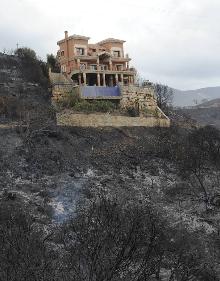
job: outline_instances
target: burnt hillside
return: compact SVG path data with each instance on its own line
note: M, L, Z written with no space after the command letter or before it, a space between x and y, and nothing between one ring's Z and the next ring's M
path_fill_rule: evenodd
M39 61L31 58L21 58L17 56L11 56L0 54L0 115L1 119L21 120L25 121L35 119L39 116L46 122L50 120L56 120L51 106L50 95L48 88L49 83L47 78Z
M199 128L183 128L179 126L168 128L86 128L50 126L54 121L54 116L45 82L46 77L41 67L36 61L30 63L22 58L1 55L1 86L0 90L1 102L1 115L6 126L0 126L0 280L21 281L89 281L93 280L116 281L191 281L220 281L220 188L219 184L220 172L220 132L213 127ZM15 126L7 126L11 120L15 120ZM28 71L39 73L33 76Z
M220 134L212 128L200 130L142 128L112 129L114 128L97 129L60 127L54 132L46 131L29 134L16 129L0 129L0 140L2 145L0 149L1 164L0 175L0 225L4 231L4 236L0 236L0 245L4 250L0 255L0 264L3 268L1 280L10 275L14 266L22 278L25 271L30 269L42 276L39 269L50 266L48 280L72 280L81 280L82 272L75 272L73 268L85 258L84 264L89 267L93 260L93 256L97 255L97 264L88 273L94 275L106 275L113 270L115 277L108 280L125 280L120 278L121 273L126 274L126 280L135 281L137 272L133 271L130 277L130 264L137 267L140 261L146 263L142 273L147 278L142 280L168 280L173 273L177 278L190 274L185 280L217 281L220 275L219 260L220 255L219 244L219 216L220 200L219 173L220 157L219 153L220 141ZM112 263L118 262L118 256L125 245L130 254L121 256L117 271L111 268ZM28 262L30 254L34 260L41 260L43 264ZM21 269L17 260L26 261ZM13 257L7 255L8 249L13 253ZM177 259L181 267L175 268ZM26 246L22 252L19 244ZM17 241L14 247L11 241ZM28 232L24 226L28 224ZM145 250L149 257L145 258ZM27 242L32 241L33 245Z
M194 120L198 122L199 125L203 126L210 125L214 126L219 129L220 129L220 106L216 105L217 106L211 106L213 105L209 106L194 107L190 108L182 109L180 110L185 114L189 116Z

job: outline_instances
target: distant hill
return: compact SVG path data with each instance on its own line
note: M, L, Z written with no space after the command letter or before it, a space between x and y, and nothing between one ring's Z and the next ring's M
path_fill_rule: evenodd
M208 101L204 102L196 106L198 108L219 108L220 110L220 98L216 99L215 99Z
M183 112L195 120L201 125L213 125L220 129L220 86L218 87L211 87L194 90L183 91L175 89L173 89L174 94L173 103L174 106L182 107Z
M211 125L216 127L220 129L220 107L204 107L196 108L198 107L194 107L192 108L185 108L181 110L185 113L185 114L189 116L194 120L198 122L198 124L203 125Z
M174 94L173 103L174 106L182 107L195 106L204 102L204 101L208 101L216 99L220 99L220 86L216 87L211 87L203 88L195 90L181 91L182 90L173 89Z
M220 97L219 99L215 99L205 102L202 103L196 106L187 107L179 109L183 113L191 118L201 125L211 125L216 127L220 129Z

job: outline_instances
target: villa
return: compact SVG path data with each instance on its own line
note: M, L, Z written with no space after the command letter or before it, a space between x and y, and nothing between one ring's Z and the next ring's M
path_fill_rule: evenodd
M78 35L73 35L69 36L67 31L65 31L65 38L57 42L59 48L57 55L61 68L61 72L70 78L76 85L106 87L113 87L118 85L119 82L122 85L130 85L134 84L136 72L134 68L130 68L129 64L131 60L127 54L124 54L124 40L109 38L94 44L89 44L89 37Z

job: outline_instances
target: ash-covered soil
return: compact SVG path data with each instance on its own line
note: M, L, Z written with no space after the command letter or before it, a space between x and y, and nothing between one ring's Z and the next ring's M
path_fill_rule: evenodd
M169 142L177 142L185 134L185 130L179 129L178 133L174 132L178 129L142 128L126 128L118 129L108 128L102 129L59 127L50 131L43 132L35 130L31 133L18 126L6 129L0 129L0 140L2 145L0 149L1 163L1 190L7 190L17 194L31 204L38 205L39 209L47 219L56 222L61 222L73 214L78 201L93 190L117 195L122 192L139 192L144 194L149 201L164 209L171 218L177 222L181 221L188 224L190 228L203 227L210 232L219 230L211 223L206 222L211 215L206 213L205 204L198 194L194 197L189 182L181 177L178 165L175 160L170 158L172 154ZM211 194L218 193L218 182L209 183L207 178L206 184L216 185ZM213 206L209 209L215 213L218 208ZM38 212L39 217L42 215Z
M220 272L220 250L219 246L220 222L220 132L212 127L198 128L191 126L164 128L85 128L57 126L54 112L44 81L40 78L38 65L17 58L0 55L0 101L2 105L0 131L0 235L0 280L56 281L71 280L104 280L109 281L128 280L132 281L141 280L187 280L214 281L219 280ZM31 76L30 69L36 69L35 75Z
M35 225L40 229L43 237L53 232L54 228L61 225L70 219L75 217L75 213L80 206L85 206L96 196L105 196L105 198L119 198L126 205L126 197L132 198L137 206L143 202L151 205L155 211L167 221L167 225L175 229L184 229L190 236L199 235L199 240L206 250L207 255L212 261L215 272L219 271L218 260L216 253L217 249L213 253L213 241L218 241L220 217L219 212L220 208L219 199L219 169L204 170L202 180L208 192L209 202L205 201L203 192L200 185L190 173L186 178L181 173L184 166L176 160L178 154L184 153L182 142L185 137L194 131L178 128L163 129L159 128L123 128L119 129L109 128L98 129L66 127L54 127L50 130L45 131L35 130L31 131L23 127L16 126L14 127L0 129L0 141L2 145L0 149L1 164L0 180L1 178L0 195L1 202L8 202L12 204L20 204L34 219ZM161 280L168 280L171 273L164 265L161 269ZM53 240L53 247L57 247Z

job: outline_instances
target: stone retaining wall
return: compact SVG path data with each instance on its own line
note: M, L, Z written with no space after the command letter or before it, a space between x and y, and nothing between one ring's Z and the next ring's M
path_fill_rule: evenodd
M157 106L157 104L154 93L154 90L152 86L149 86L144 88L133 86L122 86L120 87L122 95L121 93L122 98L120 104L122 108L131 107L138 107L138 108L140 112L145 110L146 108L150 111L152 111L156 110Z
M144 117L136 117L120 116L116 116L108 114L89 114L77 113L65 112L57 114L57 119L58 125L70 126L89 127L137 127L135 126L142 127L170 127L170 121L168 118Z
M65 124L76 126L88 126L95 127L110 126L114 127L129 126L141 126L152 127L156 126L165 127L170 127L170 121L168 117L158 108L157 103L155 96L154 89L150 84L145 87L138 87L133 85L125 86L120 85L120 96L118 97L120 101L120 106L126 113L130 108L136 110L138 117L116 116L108 114L103 115L97 114L84 115L75 114L71 114L71 116L63 116L65 120ZM57 101L63 98L75 89L77 89L80 93L80 88L76 86L74 88L73 84L65 83L54 83L52 91L53 100ZM96 100L101 98L105 99L108 97L100 97L92 96L88 98ZM71 121L67 120L71 117ZM109 97L110 100L113 97Z
M52 90L52 100L55 101L55 102L60 100L66 96L71 92L72 92L73 88L74 87L70 84L56 84L58 85L53 85Z

